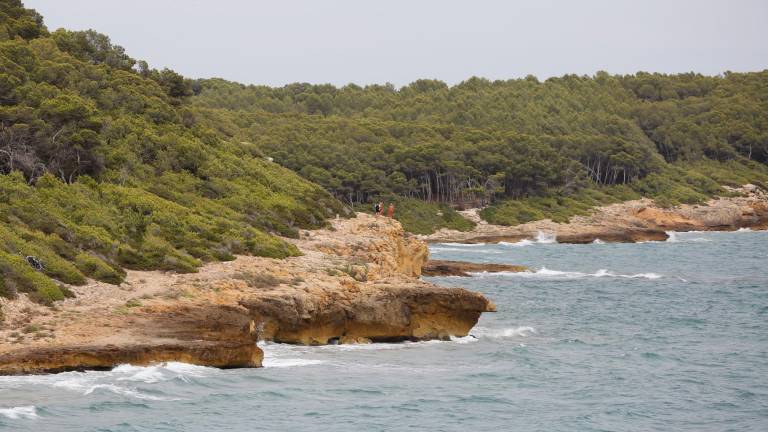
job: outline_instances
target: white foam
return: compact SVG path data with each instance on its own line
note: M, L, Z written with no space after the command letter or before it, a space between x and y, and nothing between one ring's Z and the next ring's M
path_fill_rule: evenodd
M268 368L279 368L294 367L315 365L325 363L325 361L321 360L308 359L288 358L270 358L265 356L265 357L262 363L263 367Z
M33 419L38 417L35 406L19 406L21 407L0 408L0 415L1 415L10 419L19 419L24 418L29 419Z
M460 344L464 344L476 342L479 341L477 337L473 335L470 335L462 337L451 336L449 341L454 342Z
M175 399L150 395L142 393L135 389L110 383L102 383L98 382L91 377L86 376L88 373L81 374L83 375L71 377L67 379L53 382L51 386L80 393L83 395L89 395L101 391L106 391L123 396L132 397L137 399L163 401Z
M551 233L540 231L537 234L536 238L536 242L542 244L551 244L556 242L556 235L553 233Z
M693 242L710 242L713 240L709 239L700 237L696 237L696 238L687 239L686 241Z
M528 239L523 239L523 240L516 242L500 242L497 244L504 246L519 247L523 247L535 244L536 243L532 240Z
M591 243L594 244L605 244L605 242L598 238L597 238Z
M478 326L473 329L471 334L481 339L497 339L506 338L527 337L536 333L536 330L530 326L523 326L499 329L487 328Z
M126 364L118 366L111 371L111 375L115 376L118 381L134 381L148 383L153 383L177 379L188 381L187 377L205 377L218 372L218 369L209 367L201 366L178 362L169 362L156 365L143 367Z
M516 242L500 242L497 244L504 246L519 247L523 247L532 245L537 244L551 244L556 243L556 236L554 233L539 231L538 232L534 239L524 239L520 241Z
M742 227L744 228L740 228L735 232L752 232L752 229L750 228Z
M89 387L84 391L83 395L89 395L100 390L108 391L119 395L131 397L144 400L163 401L179 400L174 398L169 398L145 394L133 389L112 384L97 384Z
M82 395L88 395L99 392L108 392L137 399L156 400L177 400L175 399L145 394L127 384L133 382L149 384L177 379L188 382L190 377L205 377L222 372L218 369L177 362L169 362L150 366L120 365L109 371L68 372L49 375L33 375L9 377L0 377L0 384L11 387L34 385L48 386L78 393Z
M631 278L658 279L664 276L654 273L624 274L618 274L605 269L601 269L594 273L587 273L575 271L565 271L553 270L543 267L535 272L530 271L516 272L497 272L493 273L485 272L474 272L469 274L478 277L504 277L527 278L561 279L561 280L585 278L590 277L601 278L605 277L626 278Z
M710 233L712 232L698 231L679 232L671 231L667 231L668 238L665 242L674 243L678 243L685 242L683 243L692 242L711 242L712 240L707 238L701 237L689 237L685 234L697 234Z

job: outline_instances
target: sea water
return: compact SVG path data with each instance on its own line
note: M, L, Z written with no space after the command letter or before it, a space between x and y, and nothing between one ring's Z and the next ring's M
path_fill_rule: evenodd
M42 376L0 377L0 429L19 431L371 431L413 430L468 431L673 431L768 431L768 232L735 232L731 233L676 233L670 241L627 244L562 245L549 242L546 234L537 241L494 245L432 245L433 258L527 265L533 271L526 273L477 274L470 278L431 278L435 283L481 291L495 302L499 312L484 315L470 336L442 342L307 347L265 344L264 369L223 370L173 363L149 367L121 366L109 372L76 372Z

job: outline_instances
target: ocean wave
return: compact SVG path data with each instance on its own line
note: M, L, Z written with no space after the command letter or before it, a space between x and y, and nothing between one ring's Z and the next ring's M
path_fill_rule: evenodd
M598 238L596 238L593 242L592 240L592 244L604 244L606 243L602 240Z
M165 401L177 400L177 399L151 395L143 393L133 388L109 383L95 382L91 377L85 376L76 376L60 381L54 382L51 386L80 393L85 396L93 394L97 394L106 392L142 400ZM82 374L87 376L87 373Z
M103 393L111 393L139 400L166 401L178 399L144 393L127 383L151 384L165 381L176 380L187 382L192 378L204 377L219 373L219 369L176 362L169 362L150 366L135 366L126 364L118 366L109 371L68 372L49 375L33 375L9 377L0 377L0 384L12 387L35 385L57 388L78 393L84 396Z
M281 368L294 367L307 366L321 364L326 362L322 360L307 359L293 358L269 358L266 354L262 364L264 368Z
M84 390L83 395L97 394L103 391L110 392L118 395L135 398L136 399L158 401L171 401L179 399L151 395L143 393L135 389L127 387L120 386L113 384L96 384L88 387Z
M587 273L575 271L565 271L553 270L543 267L535 271L511 272L497 272L493 273L485 272L472 272L471 275L477 277L503 277L526 278L561 279L577 279L590 277L599 278L607 277L637 279L659 279L664 276L654 273L624 274L618 274L606 269L601 269L594 273Z
M474 335L471 334L463 337L450 336L450 341L453 342L460 344L464 344L476 342L478 341L478 337Z
M532 239L524 239L517 242L499 242L498 244L503 246L516 247L523 247L538 244L551 244L556 243L556 235L553 233L541 231L538 231L537 235Z
M21 407L0 408L0 415L6 417L10 419L33 419L38 417L35 406L19 406Z
M669 236L666 241L668 243L676 243L699 242L710 242L713 240L708 238L700 237L689 237L685 234L702 234L708 232L702 231L694 231L682 232L668 231L665 233Z
M308 359L303 357L311 354L346 352L369 351L382 351L412 349L433 345L446 344L464 344L477 342L477 335L468 335L463 337L452 336L447 340L408 341L389 343L336 344L332 345L308 346L284 344L269 342L260 342L259 345L264 352L263 367L286 367L305 366L328 363L324 360Z
M202 378L218 372L216 368L201 366L178 362L168 362L150 366L135 366L127 364L120 365L111 370L109 374L116 376L117 381L131 381L149 383L153 383L178 379L188 382L190 378Z
M550 233L541 231L539 231L535 239L536 243L543 244L551 244L556 243L556 236L554 233Z
M735 231L737 232L750 232L754 231L750 228L742 227Z
M471 333L474 336L481 339L497 339L521 337L527 337L536 333L536 330L530 326L523 326L507 328L497 329L482 327L478 326L473 329Z
M532 245L536 243L535 241L528 239L523 239L523 240L516 242L499 242L498 244L502 246L517 247L523 247Z

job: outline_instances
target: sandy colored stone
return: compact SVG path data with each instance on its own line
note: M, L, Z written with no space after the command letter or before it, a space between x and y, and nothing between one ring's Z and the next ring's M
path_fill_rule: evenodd
M429 254L425 243L404 233L399 223L391 219L361 214L354 218L333 220L329 229L301 232L301 239L290 239L304 255L281 260L240 255L233 261L206 264L198 273L180 274L158 271L129 271L126 281L120 287L93 281L84 286L70 287L77 296L57 303L53 309L31 303L23 293L15 300L0 299L5 318L0 329L0 374L49 372L53 371L109 368L121 363L144 364L167 361L179 361L219 367L255 367L261 365L262 353L255 343L259 339L301 344L354 343L433 339L467 335L482 312L495 310L495 306L482 295L458 288L444 288L417 279Z

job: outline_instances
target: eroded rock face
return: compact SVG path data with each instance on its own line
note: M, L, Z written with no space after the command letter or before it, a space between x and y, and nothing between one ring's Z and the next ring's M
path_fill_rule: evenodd
M22 349L0 355L0 374L7 375L49 373L89 370L107 370L122 364L129 364L143 366L161 362L175 361L199 365L223 368L252 367L260 367L263 359L263 352L253 341L239 342L185 341L186 342L115 345L79 345L33 348Z
M485 263L476 263L459 261L441 260L429 260L422 270L423 276L453 276L470 277L470 273L485 272L493 273L502 272L520 272L529 271L528 267L522 266L505 264Z
M588 231L584 231L557 235L555 240L559 243L578 244L586 244L601 241L613 243L631 243L647 241L665 241L669 236L664 230L656 229L628 228L622 229L607 229Z
M495 306L482 295L461 289L447 289L416 280L407 281L397 276L363 284L348 290L331 290L320 293L300 294L282 292L268 293L243 299L240 304L251 311L261 338L278 342L312 345L319 345L337 342L364 340L376 342L411 340L444 339L450 336L466 336L477 321L481 313L495 310Z
M72 338L63 337L59 343L30 344L13 348L4 346L0 354L0 374L40 373L92 369L107 369L126 363L141 365L170 361L177 361L200 365L228 368L261 366L263 352L256 346L257 336L250 316L245 309L226 305L191 305L170 303L147 308L136 314L115 317L110 320L103 317L92 317L86 321L74 320L71 326L62 330L74 333L82 330L84 337L91 333L91 337ZM112 332L101 332L106 328Z
M217 367L259 367L263 354L256 344L258 339L300 344L357 343L436 339L467 335L482 313L495 310L495 306L480 294L457 288L444 288L417 279L429 255L426 244L404 234L400 224L391 219L360 214L354 219L333 221L333 229L305 232L295 243L305 255L281 260L242 256L231 262L211 263L194 274L130 271L126 282L121 288L97 282L81 287L71 287L78 297L60 302L55 311L27 301L24 295L12 302L0 299L7 319L0 329L0 374L9 374L109 368L124 363L143 365L167 361L178 361Z

